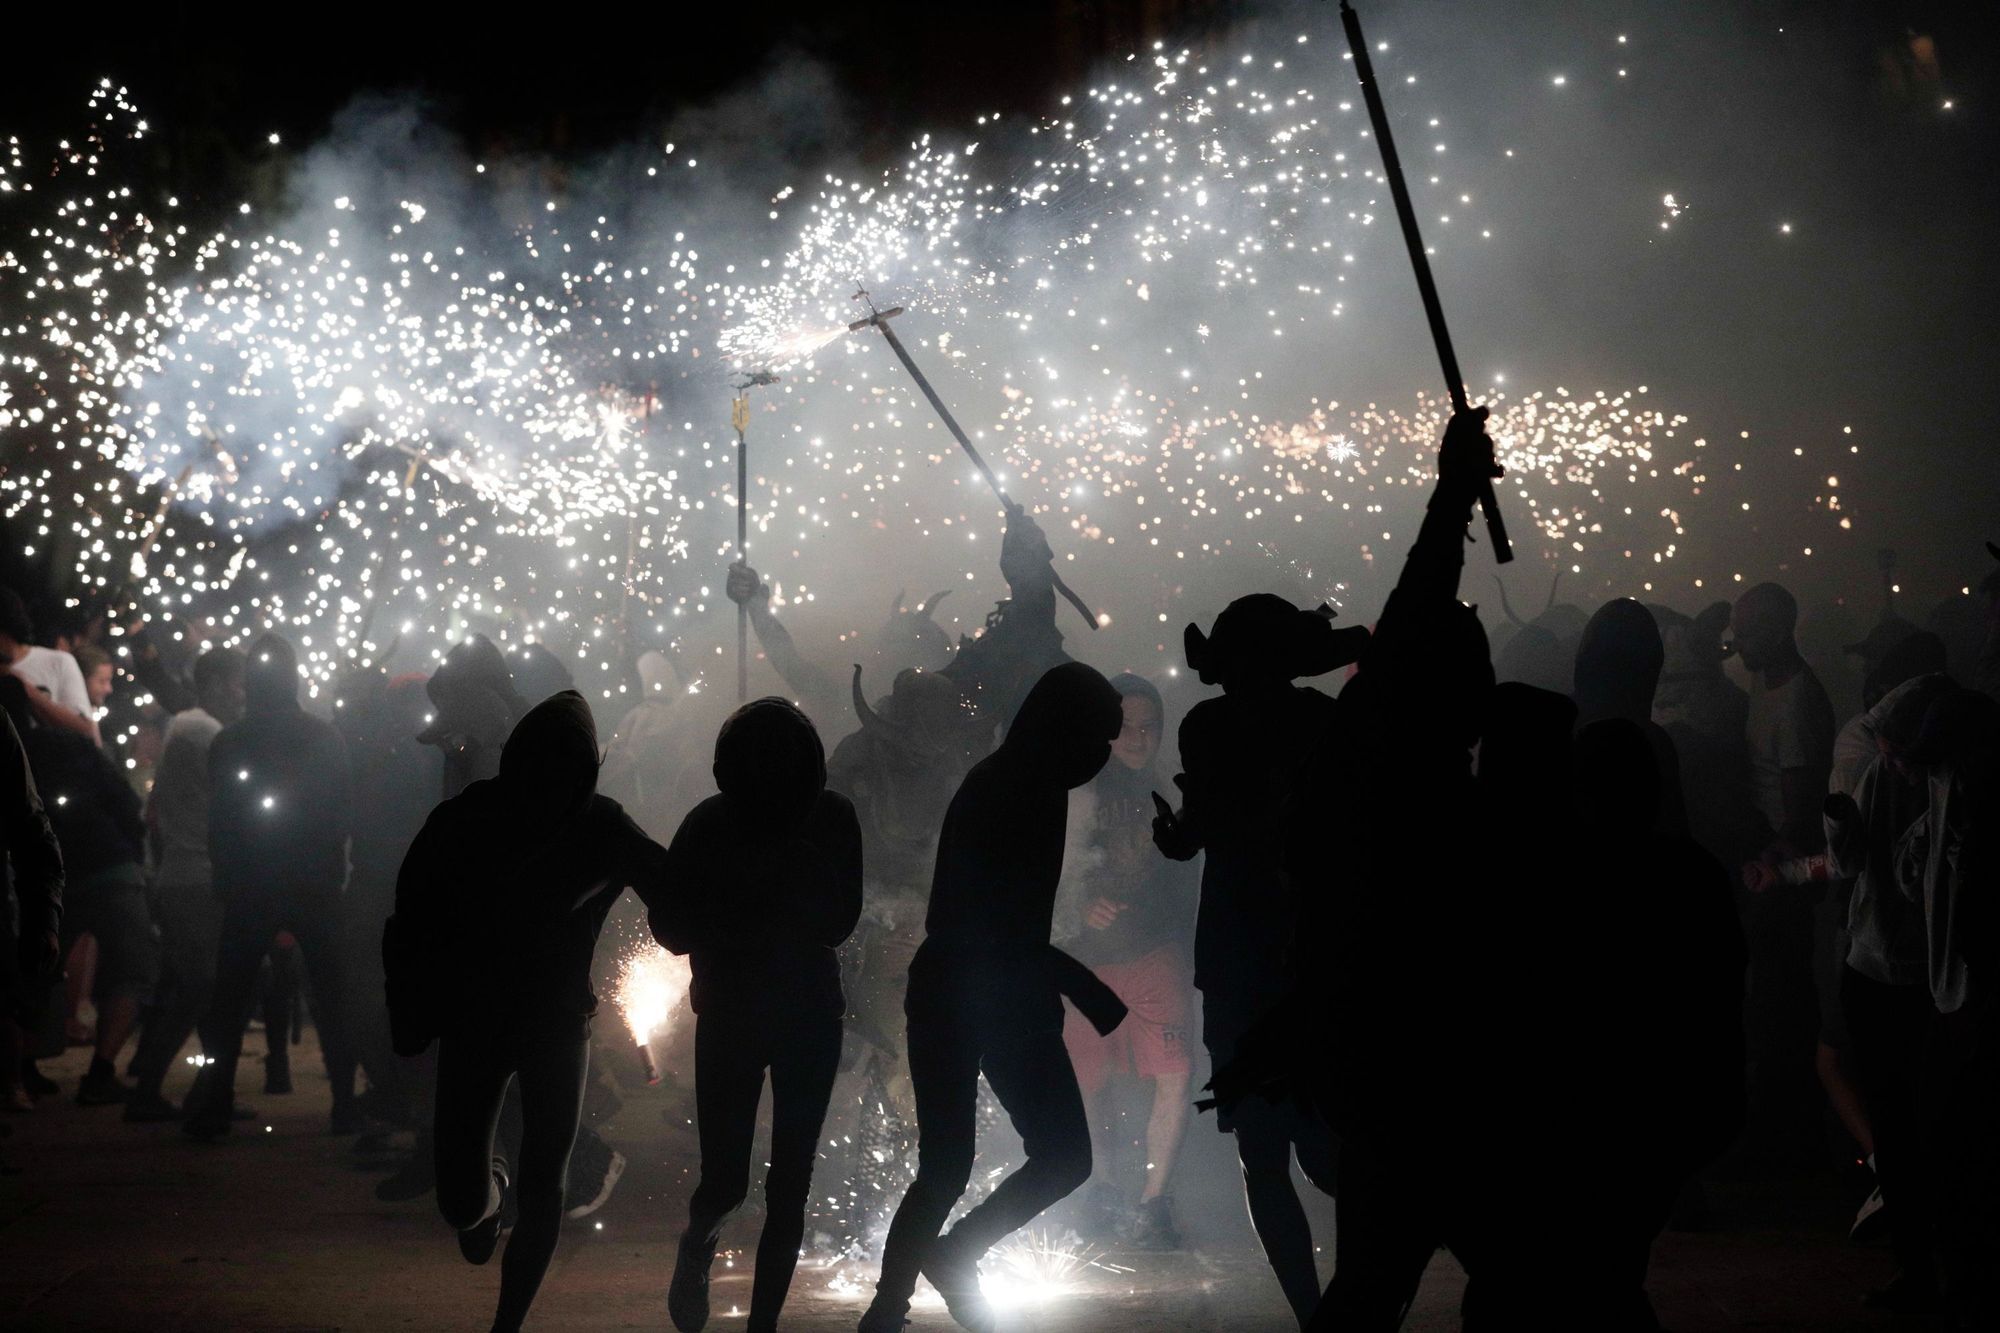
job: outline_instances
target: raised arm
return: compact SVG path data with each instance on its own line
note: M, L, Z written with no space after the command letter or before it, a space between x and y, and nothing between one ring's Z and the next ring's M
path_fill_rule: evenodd
M770 609L770 590L756 570L744 563L731 564L725 587L729 600L748 609L751 625L772 666L795 693L810 716L830 718L841 714L842 696L832 677L802 656L788 630Z

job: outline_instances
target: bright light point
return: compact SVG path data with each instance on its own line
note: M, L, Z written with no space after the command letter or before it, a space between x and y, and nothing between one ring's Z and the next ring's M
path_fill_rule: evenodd
M1781 234L1789 235L1792 231L1792 224L1788 223L1781 223L1779 227Z
M1552 82L1554 86L1560 87L1566 85L1566 75L1559 74L1553 77Z

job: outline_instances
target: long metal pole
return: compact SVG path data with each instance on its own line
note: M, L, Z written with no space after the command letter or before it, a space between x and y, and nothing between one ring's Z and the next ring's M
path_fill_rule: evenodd
M747 560L747 449L748 399L746 390L733 403L733 417L737 438L737 511L736 562L743 565ZM747 603L738 603L737 632L737 678L739 703L747 702L748 674L747 662L748 652L749 615Z
M1358 17L1349 0L1341 0L1341 16L1390 189L1449 394L1455 413L1465 413L1469 406L1461 374L1386 113ZM1496 563L1509 563L1513 558L1511 546L1490 480L1479 497Z
M870 317L850 323L850 331L855 332L872 325L882 333L892 350L931 405L947 429L988 483L996 496L1011 514L1020 508L1008 495L998 479L889 325L888 320L902 313L902 306L878 312L870 304ZM1085 601L1052 569L1053 586L1083 617L1093 630L1100 628L1098 620ZM857 299L866 299L864 293Z

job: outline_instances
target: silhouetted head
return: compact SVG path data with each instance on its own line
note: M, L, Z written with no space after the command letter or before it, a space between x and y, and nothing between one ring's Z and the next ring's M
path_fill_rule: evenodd
M237 720L242 714L245 704L246 659L244 654L232 648L216 647L206 651L194 662L193 683L198 705L212 717L226 725Z
M246 714L259 714L296 707L299 683L299 672L295 651L287 639L277 633L265 632L252 641L246 653L244 684Z
M84 679L87 697L92 709L103 709L115 687L115 665L110 655L94 643L77 643L71 651Z
M1124 723L1113 745L1113 757L1123 768L1136 772L1150 768L1157 756L1164 732L1165 712L1163 700L1157 688L1147 679L1134 673L1123 673L1111 679L1110 684L1120 697Z
M1222 684L1225 690L1280 685L1299 678L1320 675L1357 660L1368 640L1365 628L1333 629L1330 608L1301 609L1272 594L1253 594L1233 600L1218 617L1207 636L1192 623L1183 633L1187 662L1204 684Z
M826 765L823 744L811 720L790 701L774 696L754 700L737 708L722 725L716 740L712 769L718 790L733 803L780 827L791 826L808 815L826 785Z
M488 637L475 634L453 646L425 685L433 706L430 722L418 738L426 743L440 743L453 732L474 736L488 742L504 739L516 719L524 715L528 707L514 689L505 658Z
M33 626L25 602L13 589L0 585L0 651L10 659L18 655L19 649L33 644Z
M1626 718L1610 718L1587 725L1578 732L1574 745L1577 809L1582 828L1588 835L1622 843L1647 836L1656 824L1661 797L1657 760L1642 728Z
M1617 716L1637 721L1649 718L1664 660L1664 648L1657 623L1650 612L1636 600L1620 598L1604 603L1588 621L1578 645L1574 673L1574 695L1580 715L1589 720Z
M1898 686L1917 677L1946 672L1947 666L1947 648L1942 638L1928 631L1914 630L1894 643L1872 666L1864 680L1863 689L1863 708L1873 708L1881 699Z
M572 675L555 653L544 644L538 642L525 645L511 653L509 665L511 678L515 691L525 703L531 706L573 687Z
M1485 788L1503 794L1509 803L1534 804L1551 807L1562 798L1571 777L1571 741L1578 709L1566 695L1520 683L1501 683L1494 688L1479 754L1479 778Z
M1797 654L1794 638L1798 615L1797 603L1791 594L1778 584L1769 582L1752 587L1739 597L1733 609L1731 625L1734 645L1746 669L1755 672L1782 664Z
M507 737L501 752L498 781L525 815L565 818L579 811L595 791L600 760L594 721L586 700L573 689L558 693L530 709Z
M1068 662L1051 668L1037 681L1018 710L999 750L1015 763L1030 767L1039 776L1070 789L1090 781L1104 766L1123 724L1123 709L1119 694L1098 671L1082 663Z
M1357 700L1369 699L1371 709L1382 709L1393 732L1382 740L1392 748L1386 759L1428 764L1446 753L1465 754L1482 737L1495 680L1484 629L1473 609L1455 602L1432 610L1396 609L1393 630L1377 635L1350 690L1361 687Z

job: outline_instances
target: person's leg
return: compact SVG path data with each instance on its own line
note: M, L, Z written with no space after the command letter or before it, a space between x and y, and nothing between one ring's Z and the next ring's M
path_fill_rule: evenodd
M265 1094L286 1095L293 1091L290 1061L290 1036L296 1021L300 987L298 961L299 950L295 938L288 932L281 932L274 941L261 974L259 1008L265 1034Z
M1083 1103L1092 1143L1094 1190L1110 1188L1109 1169L1113 1158L1110 1128L1102 1116L1101 1099L1115 1055L1116 1031L1109 1037L1100 1036L1074 1007L1065 1003L1063 1038Z
M1864 1157L1873 1155L1876 1151L1875 1135L1859 1085L1844 1051L1822 1039L1815 1046L1815 1070L1829 1103L1842 1127L1859 1148Z
M202 1047L209 1062L203 1072L205 1083L201 1104L191 1109L187 1130L198 1137L226 1132L230 1121L237 1065L255 1001L261 964L277 929L276 917L256 894L247 894L225 904L219 937L214 989L208 1009L198 1026Z
M289 925L303 957L312 995L312 1015L320 1041L325 1067L332 1084L332 1116L336 1132L349 1132L358 1127L353 1106L357 1063L348 1040L341 1002L345 986L337 901L331 897L315 897L299 904L290 916Z
M1316 1309L1300 1318L1308 1333L1386 1333L1399 1328L1441 1238L1425 1215L1425 1188L1387 1156L1343 1144L1337 1167L1338 1216L1335 1273Z
M1160 1074L1154 1081L1153 1101L1146 1128L1147 1163L1141 1203L1146 1203L1167 1193L1188 1123L1190 1074L1186 1071Z
M1091 1174L1090 1138L1076 1082L1056 1019L1030 1015L1025 1024L1018 1017L998 1020L1021 1025L992 1034L982 1058L981 1071L1023 1142L1026 1160L951 1228L949 1235L959 1256L977 1256L1085 1183Z
M493 1173L494 1146L502 1100L513 1074L512 1063L497 1038L467 1035L442 1038L437 1047L435 1113L432 1143L439 1213L456 1231L469 1231L497 1215L502 1203L500 1186Z
M173 1063L205 1011L213 991L222 909L207 885L164 885L158 895L158 916L167 982L160 1002L149 1012L132 1067L141 1100L159 1097Z
M143 872L136 863L126 863L92 876L79 895L89 903L87 919L98 946L94 997L97 1009L94 1058L79 1101L125 1100L130 1090L116 1080L115 1061L132 1032L143 1003L151 996L160 972L160 949L147 902Z
M843 1034L839 1018L802 1020L790 1026L774 1049L771 1067L772 1103L771 1158L765 1181L766 1220L759 1242L747 1333L774 1333L795 1271L805 1227L805 1213L820 1136L839 1063Z
M519 1217L503 1257L501 1292L494 1328L504 1333L520 1328L555 1252L564 1213L567 1169L579 1122L588 1067L588 1032L572 1031L532 1035L522 1041L518 1072L523 1118L523 1138L514 1180Z
M896 1210L885 1242L873 1308L899 1314L908 1307L920 1271L949 1214L969 1182L976 1149L979 1053L975 1038L959 1029L952 1014L927 1014L914 1002L907 1031L907 1056L919 1129L917 1174Z
M1296 1115L1289 1106L1279 1106L1253 1095L1239 1104L1231 1114L1250 1221L1277 1280L1302 1326L1320 1301L1321 1289L1309 1221L1297 1196L1291 1173Z
M1874 1134L1874 1172L1886 1207L1890 1239L1912 1299L1923 1300L1934 1285L1930 1268L1931 1243L1924 1194L1917 1175L1918 1090L1922 1077L1922 1050L1930 1009L1929 994L1924 986L1888 986L1850 968L1843 977L1841 1000L1851 1038L1856 1073ZM1883 1297L1892 1301L1904 1294L1884 1292Z
M754 1134L765 1077L767 1054L760 1034L722 1014L712 1012L697 1017L695 1039L696 1122L700 1154L700 1179L689 1199L686 1241L704 1257L712 1254L725 1221L747 1197Z
M64 942L63 1003L62 1013L66 1040L72 1045L87 1044L92 1041L91 1029L81 1019L82 1002L94 991L97 962L97 940L89 931L80 931Z

